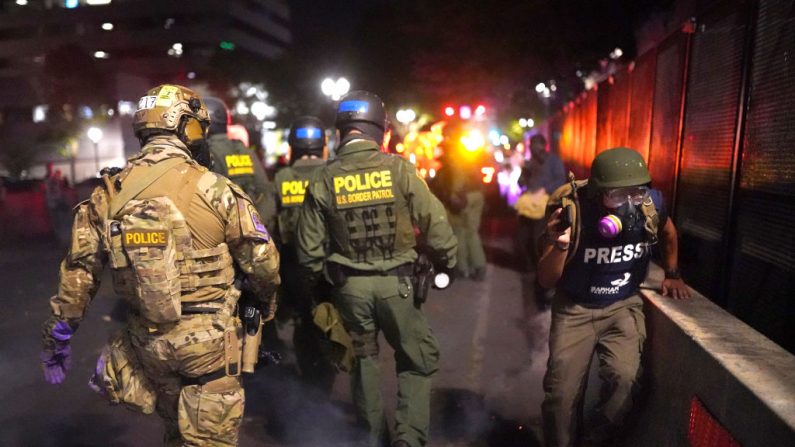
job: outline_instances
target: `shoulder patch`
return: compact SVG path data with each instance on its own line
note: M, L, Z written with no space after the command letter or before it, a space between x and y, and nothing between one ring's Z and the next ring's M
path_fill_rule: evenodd
M244 237L261 240L267 243L270 241L270 236L256 209L250 201L242 199L238 200L240 224L241 233Z

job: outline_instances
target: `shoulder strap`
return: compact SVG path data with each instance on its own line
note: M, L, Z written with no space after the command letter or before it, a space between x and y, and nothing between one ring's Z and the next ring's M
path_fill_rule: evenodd
M641 210L645 218L645 229L649 236L651 245L657 244L658 240L659 216L651 196L648 196L641 205Z
M203 170L195 169L188 169L185 175L184 175L177 194L175 205L182 214L187 217L187 213L194 193L200 180L204 174Z
M570 206L572 211L571 214L572 221L571 246L564 263L567 264L573 260L577 252L580 240L581 230L580 205L578 189L588 184L588 180L577 181L573 172L569 172L568 176L568 180L571 190L568 195L561 197L561 206L565 209L566 206Z
M118 194L111 199L109 206L109 218L113 219L120 210L131 200L138 196L144 190L158 179L163 176L173 168L187 161L183 158L179 157L174 157L162 161L148 168L146 172L136 181L127 183Z

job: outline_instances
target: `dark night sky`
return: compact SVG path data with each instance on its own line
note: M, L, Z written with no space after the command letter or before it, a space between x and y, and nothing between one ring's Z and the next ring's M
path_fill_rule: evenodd
M344 75L350 79L354 88L370 89L380 94L389 105L414 104L434 109L449 101L485 101L501 108L532 107L533 88L537 82L553 79L571 83L570 93L576 93L577 81L574 74L577 69L591 69L616 46L621 47L630 59L635 53L635 28L651 19L665 21L674 0L644 0L518 1L498 0L486 1L372 0L338 0L331 2L289 0L294 41L288 53L270 77L274 89L287 93L294 102L320 102L319 84L323 77Z

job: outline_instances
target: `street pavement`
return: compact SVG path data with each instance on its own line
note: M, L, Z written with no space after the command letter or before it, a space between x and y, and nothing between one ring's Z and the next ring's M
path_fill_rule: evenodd
M484 240L490 260L485 281L458 280L446 291L432 291L424 308L441 346L441 368L433 383L431 446L536 446L540 445L540 404L543 396L541 383L547 357L548 311L540 311L533 296L532 274L521 275L514 269L512 230L509 221L491 220L484 223ZM56 292L58 264L66 249L51 241L14 241L0 246L0 280L3 306L0 321L0 446L161 446L162 427L158 416L144 416L120 407L112 407L86 386L102 346L112 333L123 326L125 307L113 295L108 273L73 342L73 366L64 384L54 387L43 381L38 358L41 325L48 313L47 298ZM294 356L290 352L291 326L287 323L278 329L285 344L285 359L282 364L261 369L246 380L246 414L241 433L240 446L347 446L359 433L355 427L347 374L338 375L330 400L296 380ZM389 415L396 405L396 381L391 347L381 338L382 388Z

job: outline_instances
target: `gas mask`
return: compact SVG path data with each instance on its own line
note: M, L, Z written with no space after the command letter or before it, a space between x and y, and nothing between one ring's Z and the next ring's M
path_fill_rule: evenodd
M644 186L636 186L611 189L604 192L602 198L602 203L609 213L600 219L598 226L599 233L606 239L612 239L619 235L625 228L632 228L641 218L637 208L648 198L650 192L649 188Z

